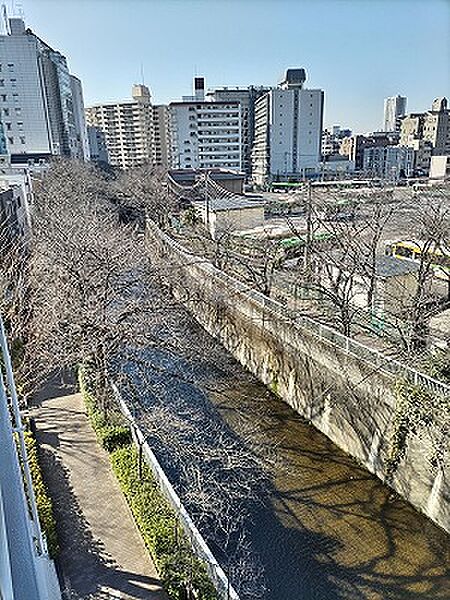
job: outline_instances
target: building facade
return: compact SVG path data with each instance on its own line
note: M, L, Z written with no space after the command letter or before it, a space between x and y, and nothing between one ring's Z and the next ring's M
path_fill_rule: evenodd
M375 132L369 135L354 135L350 137L343 138L340 148L339 154L346 157L350 161L354 163L356 172L364 169L364 151L368 148L389 146L392 145L397 145L399 141L399 134L396 132Z
M181 102L173 102L169 105L170 121L170 147L172 168L179 169L193 169L223 168L240 171L243 167L242 120L241 105L239 101L217 101L205 99L203 78L195 78L194 97L184 97Z
M88 142L89 146L90 160L100 166L105 166L109 164L109 158L106 143L105 135L103 131L97 127L91 126L87 126Z
M341 143L343 139L352 136L352 131L349 129L344 129L337 125L335 125L330 129L326 129L322 131L321 148L322 158L328 157L334 155L338 155L340 150Z
M288 69L285 78L277 88L272 89L256 101L255 110L255 132L252 156L252 180L259 186L275 180L300 179L316 173L320 170L324 93L321 89L302 89L306 76L304 69Z
M224 101L239 102L241 106L242 132L242 152L243 170L248 181L251 177L252 164L251 157L255 133L255 108L256 100L269 91L269 87L259 86L250 86L246 88L221 87L207 93L207 95L213 101Z
M30 30L25 28L24 21L20 18L11 18L7 20L6 34L0 36L0 110L7 146L13 164L44 160L53 155L76 157L87 160L87 135L81 114L83 105L81 82L69 73L66 58L59 52L53 49Z
M70 75L73 106L73 114L75 129L76 142L73 155L82 160L90 160L89 142L88 138L83 95L81 82L77 77Z
M134 85L132 89L132 100L116 103L100 104L86 108L86 120L89 126L97 128L104 134L109 162L113 166L124 169L132 168L145 163L154 163L155 148L154 143L154 133L153 110L149 89L144 85Z
M407 98L402 96L397 95L397 96L386 98L384 102L384 109L383 130L387 132L395 131L399 131L400 127L400 120L406 113Z
M376 146L364 149L364 157L363 168L365 173L370 176L379 177L388 181L397 182L400 178L411 177L414 171L414 149L400 146Z
M430 168L432 156L450 155L450 113L446 98L438 98L433 101L431 110L423 113L412 113L406 116L401 120L400 139L400 145L407 147L413 148L416 153L416 165L415 169L417 175L428 175Z
M170 135L169 108L165 105L153 106L153 117L154 139L154 161L156 165L168 169L171 163L170 158Z

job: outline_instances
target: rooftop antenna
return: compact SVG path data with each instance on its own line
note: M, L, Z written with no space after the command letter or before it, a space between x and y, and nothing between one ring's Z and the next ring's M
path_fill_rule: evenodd
M144 71L144 67L142 61L140 66L141 74L142 85L145 85Z

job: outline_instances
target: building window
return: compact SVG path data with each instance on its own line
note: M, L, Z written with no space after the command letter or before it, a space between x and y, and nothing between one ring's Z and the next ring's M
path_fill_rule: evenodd
M19 131L23 131L23 124L24 126L23 122L17 122L17 126Z
M21 144L25 144L26 143L25 136L20 136L20 140Z
M7 66L8 72L13 72L14 70L14 64L10 63Z
M5 102L6 102L7 98L7 95L5 94L1 94L0 96L2 101Z
M14 95L13 93L13 100L14 102L18 102L19 100L19 96L16 92Z
M15 79L11 79L11 87L15 88L16 86L17 88L17 79L13 78Z
M9 108L4 108L6 109L3 109L4 116L9 116Z
M8 137L8 140L9 144L13 145L14 143L14 138L12 137Z

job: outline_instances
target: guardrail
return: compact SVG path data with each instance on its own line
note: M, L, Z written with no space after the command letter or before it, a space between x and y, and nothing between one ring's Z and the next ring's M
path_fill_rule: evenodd
M54 565L48 554L45 540L40 527L24 439L24 433L8 347L3 322L0 315L0 345L2 364L0 371L0 599L5 600L60 600L61 595ZM3 376L4 371L6 375L6 387Z
M371 365L374 369L394 378L400 377L414 385L420 385L435 394L450 396L450 385L438 380L395 359L386 356L381 352L349 337L329 326L321 323L306 315L301 315L287 308L277 301L260 293L227 273L218 269L207 260L191 253L179 243L163 232L153 222L147 221L147 228L164 244L179 254L185 266L194 264L207 273L211 277L221 281L233 291L233 295L242 294L246 297L250 298L260 306L262 314L277 319L282 319L300 332L305 331L319 339L337 348L346 354Z
M203 537L198 530L167 477L153 452L147 442L143 434L116 385L111 382L111 386L120 406L121 411L130 425L134 441L144 455L161 490L178 517L196 555L204 561L209 575L219 595L222 600L239 600L239 596L230 583L227 577L209 548Z

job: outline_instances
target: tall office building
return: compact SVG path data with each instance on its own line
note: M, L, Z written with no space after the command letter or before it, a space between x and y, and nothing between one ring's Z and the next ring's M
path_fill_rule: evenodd
M83 105L81 82L69 73L66 58L59 52L53 49L30 30L26 29L23 19L14 17L7 20L5 24L6 33L0 36L0 110L8 149L12 164L45 159L52 155L62 155L87 159L86 127L80 115Z
M181 102L173 102L169 105L170 119L171 161L172 167L184 169L193 168L223 168L242 171L242 120L241 105L239 101L225 100L218 101L212 100L205 100L205 86L203 78L195 77L194 82L194 96L184 97Z
M261 86L250 86L246 88L222 87L208 92L207 97L213 101L224 101L239 102L241 106L242 132L242 148L243 170L248 180L251 176L251 156L255 131L255 108L256 100L264 94L268 92L270 88Z
M298 179L309 176L318 171L321 158L321 143L323 116L324 92L318 89L304 89L306 74L304 69L287 69L285 78L277 88L272 89L255 102L255 132L252 156L252 180L260 186L271 180L280 179Z
M397 95L397 96L386 98L384 102L384 111L383 130L387 132L395 131L399 131L400 127L400 120L406 113L407 98Z
M131 168L147 162L154 163L154 135L153 112L149 88L144 85L134 85L132 89L132 100L116 103L100 104L86 108L86 118L88 125L99 129L104 134L110 165L124 169Z

